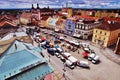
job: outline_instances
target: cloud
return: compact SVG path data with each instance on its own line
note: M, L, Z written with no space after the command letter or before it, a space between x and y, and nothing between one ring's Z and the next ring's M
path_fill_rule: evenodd
M52 7L59 8L60 6L60 9L63 4L65 7L66 3L67 2L68 2L68 6L70 7L81 8L120 8L119 4L120 6L120 0L0 0L0 8L31 8L31 4L34 4L39 3L40 5L40 7L46 6L50 5Z

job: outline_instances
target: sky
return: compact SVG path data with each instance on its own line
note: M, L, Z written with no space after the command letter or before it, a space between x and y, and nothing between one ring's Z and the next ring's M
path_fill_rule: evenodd
M113 8L119 8L120 10L120 0L0 0L0 8L31 8L31 4L35 4L34 5L36 8L36 3L38 3L41 8L44 7L50 6L48 7L53 8L61 8L63 5L65 8L66 4L67 3L68 3L68 7L79 8L110 8L108 9Z

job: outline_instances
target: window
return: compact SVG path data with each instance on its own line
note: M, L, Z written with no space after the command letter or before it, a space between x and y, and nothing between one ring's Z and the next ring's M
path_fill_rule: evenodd
M96 42L96 40L93 41Z
M96 32L97 34L97 29Z
M94 36L97 37L97 35Z
M102 34L102 31L100 31L100 34Z
M71 29L71 25L68 25L68 29Z
M106 36L106 31L105 34Z
M98 38L101 39L101 37Z
M105 41L105 38L104 39Z

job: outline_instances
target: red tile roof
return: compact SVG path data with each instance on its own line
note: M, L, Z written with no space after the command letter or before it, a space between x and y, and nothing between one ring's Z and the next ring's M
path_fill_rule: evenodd
M17 26L12 22L7 21L3 21L1 22L0 23L0 27L4 27L2 26L6 25Z
M99 18L88 16L75 16L76 18L80 18L84 19L95 20Z
M42 20L46 20L50 17L48 16L44 16L40 19Z
M105 17L103 18L105 21L109 21L107 20L111 21L115 21L120 22L120 18L119 17L117 18L111 18Z
M56 23L56 25L61 25L59 24L63 21L62 18L59 17Z
M25 18L31 18L31 13L29 13L23 12L20 17Z
M0 17L0 21L4 21L9 20L10 21L17 20L17 18L11 15L4 15Z
M100 26L96 27L96 28L109 31L113 31L119 29L120 29L120 23L116 22L112 23L114 22L109 23L107 22L103 22Z

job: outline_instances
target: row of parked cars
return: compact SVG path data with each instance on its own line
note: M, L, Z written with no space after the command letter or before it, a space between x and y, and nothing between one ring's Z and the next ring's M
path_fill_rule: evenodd
M82 54L83 57L88 59L90 61L95 64L100 62L99 56L92 50L90 48L88 44L82 44L82 45L84 52Z
M51 41L47 41L44 37L38 37L41 35L37 34L35 35L37 36L36 39L37 37L36 42L39 42L42 48L46 49L48 53L54 56L54 55L58 57L59 59L60 57L60 60L64 62L66 66L67 66L72 69L74 69L75 66L81 66L79 67L89 68L89 63L85 61L79 61L69 53L64 51L61 47L57 46L55 46L51 43L49 42ZM57 41L58 39L61 40L65 40L66 42L66 36L60 37L60 36L56 34L52 34L56 39L57 37ZM68 41L68 43L73 45L78 46L79 44L74 41Z

